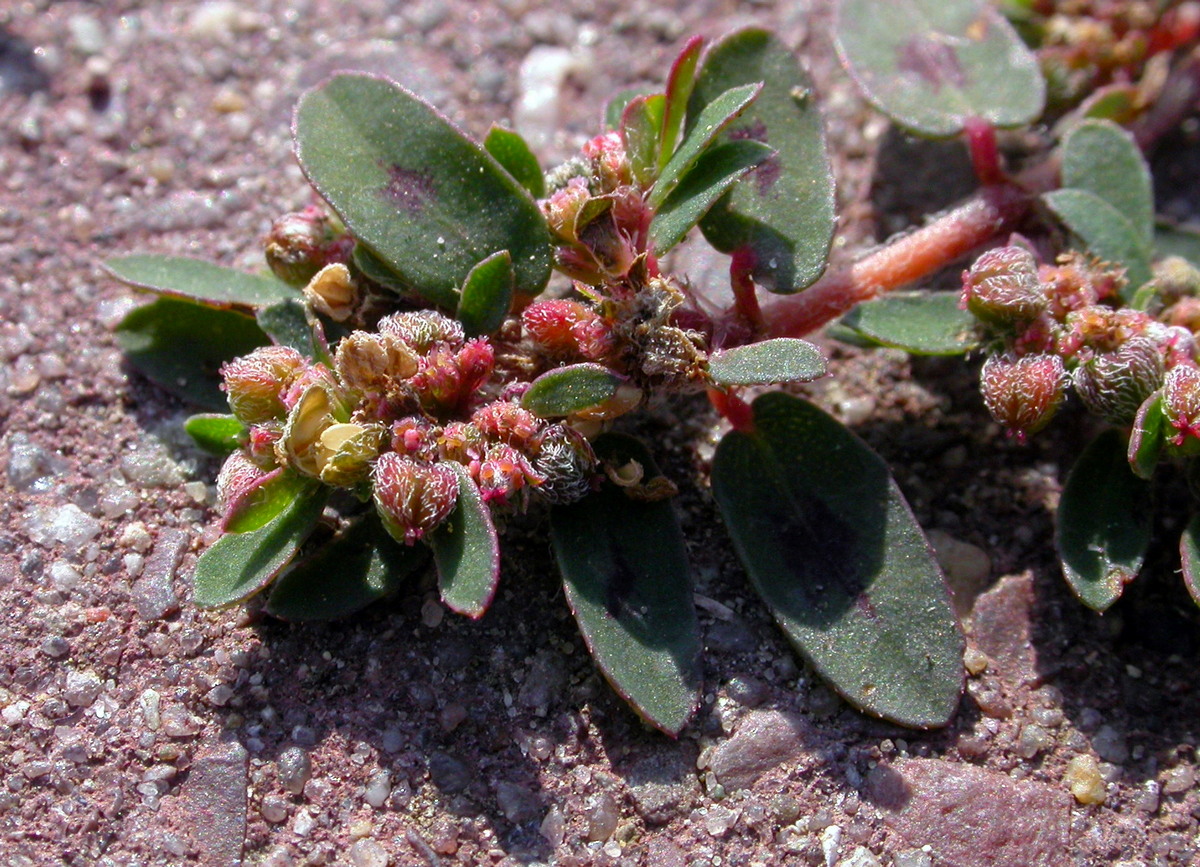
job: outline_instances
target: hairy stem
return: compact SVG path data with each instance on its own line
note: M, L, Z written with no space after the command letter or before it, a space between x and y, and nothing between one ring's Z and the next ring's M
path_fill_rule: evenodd
M803 336L818 329L862 302L932 274L957 258L1013 229L1029 212L1033 198L1023 185L1003 183L985 187L967 201L917 230L892 241L856 262L830 270L811 287L795 295L769 297L762 302L762 314L768 337Z

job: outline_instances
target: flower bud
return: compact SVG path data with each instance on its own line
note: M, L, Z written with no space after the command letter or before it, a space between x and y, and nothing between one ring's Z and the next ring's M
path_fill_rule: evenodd
M625 144L619 132L613 131L596 136L585 143L581 150L583 156L590 161L594 175L602 192L610 192L619 186L629 184L631 179L631 167L627 156Z
M1113 351L1097 353L1083 361L1074 371L1073 382L1076 392L1090 411L1115 424L1130 424L1134 419L1138 409L1145 399L1162 385L1165 372L1162 354L1153 341L1146 337L1135 337L1126 341Z
M220 368L232 413L245 424L252 425L283 417L287 410L283 396L305 366L305 360L296 349L283 346L269 346L256 349L247 355L226 363Z
M222 518L224 526L244 504L246 499L268 474L248 457L245 453L239 450L230 454L222 466L216 481L217 497L217 510Z
M381 455L375 464L373 475L374 487L373 499L378 513L385 527L393 538L406 545L412 545L445 521L454 509L458 494L458 475L448 467L438 464L423 463L410 458L388 452Z
M1176 433L1169 441L1173 446L1186 449L1189 454L1200 450L1200 369L1190 365L1181 365L1173 368L1166 374L1163 391L1163 412Z
M378 324L378 331L383 334L393 335L401 339L419 355L425 354L436 344L448 344L453 348L461 347L466 338L461 323L433 310L421 310L395 314L382 318Z
M409 381L425 408L434 413L465 410L475 393L491 376L494 363L494 351L485 337L467 341L457 352L444 344L437 345L422 359L420 371Z
M537 435L543 424L540 418L517 404L503 401L495 401L476 410L472 417L472 422L484 435L522 449Z
M990 324L1004 325L1035 320L1046 306L1046 300L1042 292L1035 259L1029 251L1020 246L1009 246L988 251L981 256L963 276L962 305L979 319Z
M488 445L486 437L474 424L458 421L445 424L437 438L437 452L443 460L453 461L468 467L474 467L477 471L477 465L482 459Z
M337 347L334 363L335 370L342 383L351 390L363 394L386 394L394 390L398 382L412 377L418 370L418 358L409 345L393 334L354 331L342 340Z
M253 462L265 470L275 469L279 465L275 450L276 444L282 436L283 428L283 421L273 419L261 424L251 426L248 433L248 440L246 446L247 455Z
M572 243L578 243L578 225L581 215L591 198L585 177L576 177L569 180L566 185L552 194L542 205L550 228L560 239Z
M1005 427L1010 434L1023 442L1028 435L1043 428L1053 416L1063 399L1067 379L1061 358L1055 355L1031 355L1018 358L1008 355L990 356L981 369L981 390L985 405L994 419Z
M347 261L353 245L353 239L336 229L331 219L318 208L310 206L299 212L289 213L275 220L265 241L265 255L272 272L281 279L294 286L301 287L308 283L319 270L330 263Z
M439 456L437 446L439 430L421 416L408 416L393 423L391 446L396 453L426 461L433 461Z
M522 312L522 324L529 337L547 354L559 358L571 358L580 355L590 360L599 360L611 352L615 344L611 329L599 314L584 304L573 300L559 299L533 303Z
M385 431L382 425L363 425L352 423L336 423L323 430L320 436L317 457L318 475L322 482L333 486L350 487L364 480L370 471L371 463L378 456Z
M508 504L513 496L529 485L539 485L543 480L534 470L528 459L520 452L511 446L503 443L497 443L488 447L483 460L479 464L477 482L484 502L502 505Z
M577 432L565 425L555 424L546 428L535 441L536 456L533 463L534 472L543 478L543 483L536 488L537 495L551 504L565 504L577 501L591 491L596 464L596 458L587 440Z
M303 290L306 299L316 311L330 317L336 322L344 322L352 315L359 303L359 293L346 265L339 263L335 263L326 266L316 273Z

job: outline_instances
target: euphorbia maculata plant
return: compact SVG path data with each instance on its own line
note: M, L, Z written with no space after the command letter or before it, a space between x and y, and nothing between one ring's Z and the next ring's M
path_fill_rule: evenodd
M1039 121L1047 92L1039 58L995 9L976 0L841 1L835 35L844 65L873 104L912 133L965 140L982 185L969 201L853 263L827 266L834 226L833 185L815 95L795 56L764 30L742 30L708 46L693 38L672 65L663 92L626 92L608 104L604 129L566 163L545 173L518 134L495 126L479 144L417 96L380 77L341 72L303 95L295 112L295 154L321 202L276 221L264 243L270 274L248 274L190 259L130 255L108 263L117 278L164 297L130 314L118 331L129 358L149 376L187 399L231 412L193 416L187 428L203 446L228 455L217 482L222 535L197 561L194 601L219 608L265 592L265 611L288 621L344 616L386 595L433 563L444 604L473 618L487 610L501 573L496 525L526 509L546 509L567 600L595 661L616 690L653 726L676 735L699 703L699 639L685 546L670 500L675 491L643 444L609 428L657 394L703 392L731 424L712 462L713 495L749 577L783 630L820 676L857 708L906 726L937 727L950 721L961 695L963 639L932 551L883 461L843 426L810 403L777 389L744 401L745 389L813 380L825 374L825 359L802 337L840 317L836 333L857 342L947 354L982 348L985 406L1019 438L1049 422L1069 380L1085 402L1119 427L1086 453L1067 488L1094 489L1116 474L1129 489L1144 483L1111 457L1128 439L1135 472L1145 477L1160 457L1188 457L1200 447L1200 381L1191 338L1199 279L1179 261L1153 271L1153 214L1145 165L1131 135L1164 127L1157 97L1196 87L1196 67L1179 47L1192 38L1193 3L1112 37L1141 47L1117 64L1092 41L1080 52L1035 2L1006 10L1045 45L1040 57L1048 70L1076 69L1069 100L1056 91L1058 125L1020 175L1005 172L995 130ZM695 229L730 261L731 303L719 310L664 266L664 255ZM1087 603L1097 567L1070 559L1081 544L1108 568L1125 568L1126 539L1084 538L1098 518L1074 514L1066 496L1060 535L1068 577ZM966 272L962 293L888 294L984 247L994 246ZM1079 14L1118 21L1107 3ZM553 270L569 279L547 294Z

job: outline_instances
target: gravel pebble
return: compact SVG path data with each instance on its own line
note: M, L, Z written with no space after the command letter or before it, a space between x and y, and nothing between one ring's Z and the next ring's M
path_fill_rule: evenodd
M613 795L607 791L594 796L589 806L584 811L584 817L586 821L586 840L593 842L599 842L608 840L616 829L620 816L619 808Z
M1094 805L1103 804L1106 799L1106 787L1096 758L1089 755L1080 755L1071 759L1064 774L1064 781L1075 800L1084 805Z
M363 838L351 845L349 851L349 859L352 867L388 867L391 860L386 850L377 841L367 838Z
M65 699L71 707L75 708L91 706L103 689L103 683L99 676L90 671L72 671L67 672L64 693Z
M364 800L371 806L377 809L382 808L387 801L392 789L391 776L387 770L379 770L368 779L364 791Z
M809 723L800 716L772 710L752 711L744 718L732 737L717 746L710 761L710 767L727 791L748 787L764 773L789 759L798 758L806 752L806 746L815 740L815 731Z
M435 785L444 792L450 794L455 794L465 790L473 778L473 773L465 764L456 758L446 753L438 751L433 753L429 760L429 771Z
M189 537L186 531L176 528L168 528L161 530L153 549L132 588L133 601L140 617L149 621L162 619L180 610L174 586L175 572L181 557L188 544Z
M281 784L291 795L300 795L304 790L306 784L312 776L312 763L309 754L302 748L295 746L291 746L282 751L277 761L277 774Z

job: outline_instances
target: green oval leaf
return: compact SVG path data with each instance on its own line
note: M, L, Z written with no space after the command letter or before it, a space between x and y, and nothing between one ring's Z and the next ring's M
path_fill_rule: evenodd
M874 345L899 348L916 355L960 355L974 348L978 343L974 316L960 308L958 292L924 292L902 293L897 292L860 304L839 321L840 325Z
M880 111L915 133L944 138L961 132L967 119L976 116L1002 128L1032 123L1041 113L1045 102L1045 85L1038 62L1001 14L984 0L838 0L834 27L835 39L840 59L865 95Z
M469 274L461 290L456 316L469 336L489 335L501 326L512 305L514 275L511 255L505 250L494 254L476 265Z
M521 403L524 408L544 418L562 417L578 413L596 406L614 396L623 381L621 377L602 365L589 363L581 363L552 370L537 378L523 396Z
M1057 516L1056 543L1064 574L1070 587L1085 605L1097 611L1104 611L1120 597L1126 584L1133 580L1141 569L1150 540L1149 483L1135 475L1129 465L1125 443L1119 430L1111 429L1099 435L1084 451L1072 469L1062 492Z
M212 306L236 305L256 307L298 296L297 290L273 276L252 274L187 257L138 254L114 258L104 264L112 276L126 284L165 295L194 300Z
M940 569L905 500L882 460L844 427L812 405L783 393L767 393L753 403L753 430L729 432L718 446L712 473L714 495L738 553L754 585L793 644L829 684L856 707L901 725L925 729L947 724L956 709L963 684L962 655L964 648Z
M1129 283L1121 294L1127 300L1152 276L1150 266L1151 255L1149 244L1122 213L1094 193L1079 189L1064 188L1043 195L1043 200L1059 220L1079 239L1089 252L1106 261L1125 267Z
M446 462L459 476L459 490L455 508L448 519L428 536L428 541L433 550L442 601L453 611L474 618L483 616L495 593L500 575L500 556L496 532L489 510L465 468L455 462Z
M545 220L534 199L501 165L426 102L392 82L365 74L340 73L302 96L295 115L296 154L309 180L355 235L406 284L432 302L454 310L459 289L475 264L501 249L511 251L518 294L537 295L548 281L551 264L551 240Z
M655 211L667 198L714 140L756 99L762 90L762 83L751 83L731 88L703 105L699 113L689 124L683 141L659 174L658 178L647 197L647 204ZM656 147L654 159L658 159Z
M117 341L130 362L150 380L188 402L213 410L228 409L227 400L220 389L221 379L219 371L222 364L270 342L253 318L237 311L206 306L191 301L162 297L129 313L116 328Z
M685 236L726 192L749 172L775 154L775 150L759 142L744 140L714 145L704 152L658 209L651 222L648 234L651 251L659 257L681 241Z
M1153 242L1154 212L1152 184L1149 170L1140 149L1128 133L1110 121L1090 120L1080 124L1068 133L1062 144L1062 186L1089 192L1105 201L1127 220L1148 249Z
M809 342L793 338L776 338L749 345L713 352L709 359L708 370L714 383L721 386L743 386L790 382L808 382L826 374L826 362L819 350Z
M733 87L763 81L763 89L759 96L723 134L722 141L752 140L767 144L778 152L741 180L699 223L706 239L717 249L728 254L737 251L749 261L755 283L780 294L794 292L814 282L824 270L834 230L834 187L818 109L810 97L811 85L792 51L764 30L747 28L725 38L708 50L689 103L688 128L694 125L704 106Z
M266 482L257 490L261 493L255 503L240 511L235 525L200 556L193 575L194 603L201 607L222 607L237 603L262 590L294 556L319 519L328 496L328 490L314 481L289 472L281 472L279 476Z
M385 531L374 512L367 512L356 519L343 531L312 555L290 566L273 584L266 606L267 613L284 620L293 621L329 620L349 615L392 593L427 565L430 554L425 546L408 546L397 544Z
M1195 604L1200 605L1200 515L1194 515L1189 522L1181 537L1180 546L1183 579L1186 587Z
M484 141L484 148L511 176L536 198L545 197L545 178L537 159L524 138L517 133L494 125L489 131Z
M698 704L700 644L684 537L669 501L647 502L632 501L619 487L607 482L603 489L574 504L551 509L551 536L564 583L566 596L591 655L614 689L655 727L674 737L686 724ZM595 440L596 454L617 467L636 459L649 479L659 471L643 445L627 436L608 434Z
M186 431L201 449L216 455L225 455L240 447L246 441L247 429L243 423L231 414L206 413L193 415L187 419L184 426Z

